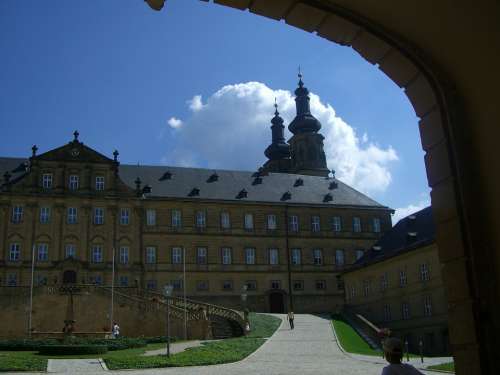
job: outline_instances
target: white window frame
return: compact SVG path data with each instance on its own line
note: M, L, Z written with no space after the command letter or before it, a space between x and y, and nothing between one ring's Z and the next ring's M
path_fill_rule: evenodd
M196 227L200 229L202 228L206 228L206 212L202 210L196 212Z
M128 208L124 207L120 209L120 225L129 225L130 223L130 208Z
M24 211L24 207L21 205L16 205L12 207L12 222L15 223L21 223L23 220Z
M67 224L76 224L78 220L78 209L75 207L68 207L67 210Z
M313 250L313 264L317 266L319 266L323 265L323 253L322 249L316 248L314 249Z
M172 247L172 264L182 264L183 260L183 248L181 247Z
M292 248L291 251L291 264L294 265L301 265L302 258L301 255L301 249L299 248Z
M403 320L407 320L410 319L410 307L408 302L402 302L401 306L402 312L402 318Z
M119 278L119 285L123 287L127 287L129 284L129 280L128 276L124 275L121 275Z
M277 228L277 218L275 214L268 214L267 217L267 229L270 230L276 230Z
M299 219L298 215L290 215L289 220L289 228L291 232L295 232L295 233L299 231Z
M91 263L97 264L98 263L102 263L103 261L103 249L102 245L93 245L91 248Z
M103 225L104 223L104 208L100 207L95 207L94 210L94 219L93 221L95 225Z
M272 289L274 290L281 289L281 280L271 280L270 284L271 288Z
M207 280L197 280L196 283L196 287L198 291L208 291L209 289L209 281Z
M400 278L399 279L399 283L400 287L402 287L406 286L408 281L407 280L406 270L400 270L399 274Z
M147 246L146 249L146 263L149 264L155 264L156 262L156 247L152 246Z
M355 285L351 285L350 293L351 299L355 298L356 296L356 287Z
M231 227L231 223L230 216L229 212L224 212L226 211L222 212L221 213L220 220L221 228L224 229L230 229Z
M182 226L182 215L181 210L175 209L173 209L171 213L171 223L173 228L181 228Z
M208 251L207 247L197 247L197 264L205 265L208 264Z
M374 217L373 220L373 232L376 233L380 233L381 231L381 221L379 217Z
M424 297L424 316L428 317L432 316L432 301L431 296L428 295Z
M387 322L391 321L391 312L390 305L388 304L384 304L383 311L384 317L384 321Z
M292 283L292 287L293 291L303 291L304 289L304 280L293 280Z
M76 257L76 245L74 244L66 244L65 247L65 259L73 258L74 260Z
M104 191L105 189L105 177L103 176L96 176L95 179L95 190L98 191Z
M247 287L246 291L256 291L257 289L257 281L255 280L247 280L244 285L248 286Z
M39 261L44 262L49 260L49 253L48 244L46 243L38 243L37 246L37 261Z
M9 261L19 261L21 258L21 247L20 243L15 242L10 244L9 255Z
M362 229L361 224L361 218L356 216L352 218L353 232L357 233L361 233Z
M146 289L149 290L156 290L157 288L157 280L155 279L151 279L146 281Z
M364 280L363 283L363 292L365 297L368 297L370 295L371 285L370 280Z
M244 216L244 229L247 230L253 230L254 228L254 221L253 214L251 213L245 213Z
M321 223L320 216L318 215L315 215L311 216L311 231L317 233L321 231Z
M318 290L325 290L327 289L326 280L316 280L315 283L315 289ZM319 285L322 285L320 288Z
M245 264L250 265L254 265L256 262L256 250L255 248L247 247L249 248L245 248Z
M50 214L51 212L50 207L40 207L40 218L39 216L40 223L45 224L49 223L50 221Z
M233 281L231 280L223 280L222 283L222 290L227 291L233 290ZM225 287L227 284L228 288Z
M69 190L75 191L79 189L79 176L77 175L70 175L69 178L68 182L68 186Z
M154 209L147 209L146 212L146 225L149 226L155 226L156 224L156 210Z
M42 188L45 189L52 189L53 185L53 174L51 173L43 173L42 176Z
M364 250L362 249L356 249L355 252L356 261L360 259L364 254Z
M232 264L232 248L228 247L223 247L222 249L221 247L222 264L224 265L228 265Z
M342 230L342 221L340 216L333 216L332 219L332 230L335 232L341 232Z
M388 275L387 273L383 273L380 280L381 282L381 290L384 291L388 289Z
M272 265L279 265L279 250L276 248L271 248L267 251L269 251L269 264Z
M120 246L119 251L119 263L122 264L128 264L129 262L129 254L130 254L128 246Z
M9 273L7 276L7 286L17 286L17 274L15 273Z
M423 282L429 281L430 277L429 276L429 268L427 263L423 263L419 265L420 273L420 280Z
M344 266L345 266L345 251L342 249L336 249L335 252L335 263L337 267Z

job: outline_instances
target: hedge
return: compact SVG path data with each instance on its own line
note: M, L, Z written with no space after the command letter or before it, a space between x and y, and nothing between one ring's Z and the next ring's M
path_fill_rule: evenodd
M0 351L33 351L37 350L41 346L57 345L61 343L57 340L53 339L38 340L26 339L14 339L10 340L0 340Z
M45 346L41 346L38 348L39 354L46 355L78 355L99 354L103 354L108 351L108 347L105 345L47 345Z

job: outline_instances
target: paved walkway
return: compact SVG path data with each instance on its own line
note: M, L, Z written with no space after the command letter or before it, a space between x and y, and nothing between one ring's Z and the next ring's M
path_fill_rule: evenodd
M49 359L48 361L47 372L52 373L61 373L65 374L78 373L98 373L103 372L107 369L104 363L99 359Z
M179 342L175 343L175 342L170 344L170 352L171 354L175 354L183 351L187 349L187 348L191 348L201 346L204 341L196 340L191 340L189 341ZM165 348L155 350L145 351L144 356L166 355L167 351L166 346Z
M380 375L382 369L385 364L379 363L371 357L368 361L357 359L343 353L337 345L329 320L307 314L295 314L295 330L291 331L285 321L274 335L255 352L242 361L229 364L200 367L167 368L144 370L129 370L119 374L132 375L154 375L158 374L185 375L231 375L235 374L258 375ZM102 374L101 370L88 370L86 374ZM69 374L75 372L73 368L68 371L61 371ZM422 371L426 374L438 374L434 372Z

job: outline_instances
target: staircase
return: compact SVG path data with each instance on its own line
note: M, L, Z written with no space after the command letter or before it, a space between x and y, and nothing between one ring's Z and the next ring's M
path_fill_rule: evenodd
M360 314L355 313L348 310L349 309L344 309L341 315L351 326L368 344L372 349L381 350L381 344L380 333L381 329L376 326Z

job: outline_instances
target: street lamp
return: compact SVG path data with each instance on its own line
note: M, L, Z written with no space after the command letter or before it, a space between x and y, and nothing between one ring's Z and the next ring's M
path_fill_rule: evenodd
M170 357L170 308L169 297L171 297L173 290L173 285L168 284L164 286L163 292L165 297L166 297L167 311L167 357Z

